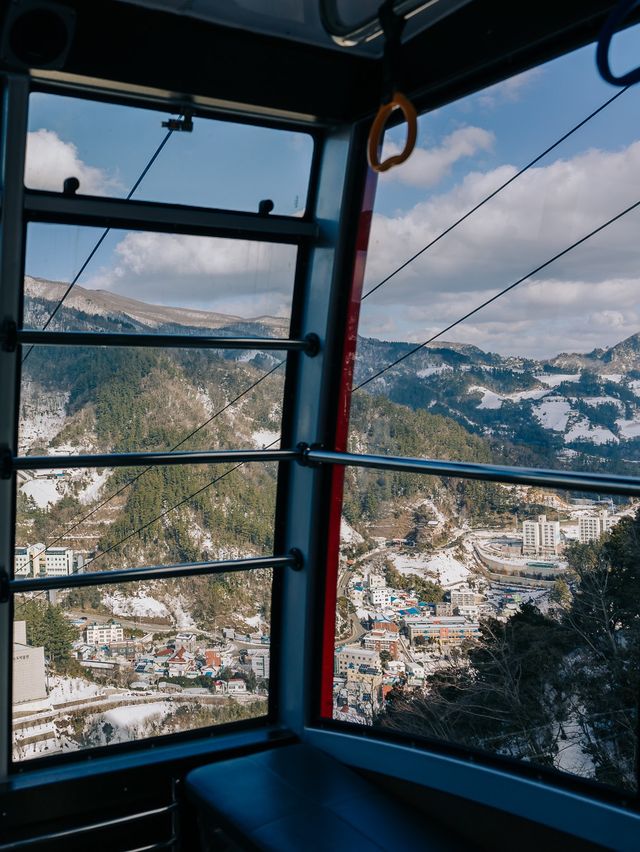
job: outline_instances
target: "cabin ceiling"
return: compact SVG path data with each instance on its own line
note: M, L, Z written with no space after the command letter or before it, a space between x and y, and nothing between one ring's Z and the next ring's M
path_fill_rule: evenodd
M47 64L38 76L54 73L112 81L118 84L162 90L184 99L191 95L237 105L251 105L279 116L303 117L323 123L353 122L373 115L379 104L382 78L381 37L352 48L338 46L323 32L318 11L319 0L201 0L101 0L49 3L45 0L3 0L1 66L7 69L39 66L30 60L30 39L38 39L38 32L30 33L30 15L48 5L67 12L71 36L60 61ZM525 16L522 4L509 4L496 0L440 1L410 21L404 46L400 86L423 112L595 40L604 19L615 3L609 0L538 0ZM24 13L19 41L15 37L15 22ZM437 19L438 6L450 13Z

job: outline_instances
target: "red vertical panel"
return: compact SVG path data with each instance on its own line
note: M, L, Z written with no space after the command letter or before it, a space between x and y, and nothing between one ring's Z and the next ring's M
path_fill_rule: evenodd
M334 448L338 451L347 451L351 397L356 354L357 336L364 275L377 177L373 171L369 170L366 179L362 208L359 217L354 264L348 305L343 348L343 360L340 381ZM323 623L321 674L320 715L326 718L332 718L334 656L341 513L343 497L344 466L333 466L331 484Z

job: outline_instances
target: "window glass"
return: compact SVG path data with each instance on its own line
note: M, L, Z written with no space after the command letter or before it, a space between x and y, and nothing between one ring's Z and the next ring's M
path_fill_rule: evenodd
M301 215L305 209L313 146L311 137L302 133L195 117L192 132L173 132L134 194L135 199L258 212L260 200L271 199L274 204L274 214ZM66 178L75 177L80 181L79 194L126 197L168 133L161 122L178 118L167 113L35 92L30 98L29 129L25 175L25 183L30 188L61 192Z
M262 570L238 574L151 581L14 596L13 695L13 760L18 761L131 741L264 716L267 712L272 571Z
M280 432L284 377L285 352L105 347L68 347L34 346L22 368L18 454L33 455L178 450L183 451L265 447L278 439Z
M350 424L350 451L636 475L640 458L640 315L636 235L640 213L635 209L640 163L640 139L636 120L640 90L626 90L519 176L517 172L616 93L596 76L591 46L421 117L416 151L407 163L380 176L365 275ZM333 718L446 742L546 767L625 790L635 791L640 640L638 582L640 519L638 502L605 494L582 494L446 478L346 469L338 592ZM620 58L634 67L640 30L633 28L619 37ZM389 154L403 145L403 126L390 131L384 143Z
M147 468L43 470L20 473L17 486L15 574L21 576L69 575L89 570L105 570L272 554L273 550L277 463L228 464L178 465Z
M215 334L242 336L287 336L296 260L295 246L185 235L116 230L105 231L97 228L33 224L28 228L24 301L24 327L37 329L70 330L148 333Z
M411 474L348 469L347 473L336 623L334 714L336 719L405 734L437 739L552 768L627 790L636 790L635 757L637 747L639 626L640 502L624 498Z
M486 460L498 463L635 474L640 460L640 315L637 236L640 213L636 208L540 270L542 265L637 202L640 173L640 138L635 117L640 101L640 89L627 90L519 177L518 171L616 93L597 76L590 46L419 118L418 146L408 162L379 176L362 304L355 384L360 385L397 360L403 359L357 392L438 416L440 440L434 443L432 454L449 459L459 457L447 434L459 427L483 449ZM635 27L625 35L620 47L632 65L640 35ZM402 146L403 126L389 132L386 147ZM513 181L473 213L467 214L509 181ZM428 345L407 356L414 347L427 341ZM400 441L392 451L403 452ZM417 254L402 270L392 273Z

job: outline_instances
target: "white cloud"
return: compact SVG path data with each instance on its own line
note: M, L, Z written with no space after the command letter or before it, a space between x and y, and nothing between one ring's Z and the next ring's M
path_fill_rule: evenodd
M486 108L493 108L503 103L515 102L519 100L526 89L544 73L543 67L537 67L521 73L488 88L478 95L478 100L481 105Z
M445 138L440 146L429 148L416 148L407 162L400 168L393 169L382 174L382 180L397 180L405 184L420 187L428 187L436 184L450 173L451 168L459 159L472 156L478 152L491 150L495 140L494 134L484 129L473 126L466 126L456 130ZM390 156L400 153L403 147L392 141L384 141L382 159L385 160Z
M362 311L363 333L383 336L392 318L395 322L394 339L423 340L505 286L521 277L640 198L640 141L618 151L594 150L529 171L367 300ZM640 330L639 210L623 218L445 336L450 340L464 340L495 351L540 355L571 349L579 351L610 344ZM472 172L451 191L432 197L398 216L374 216L365 292L516 172L507 165L486 173Z
M64 180L69 177L76 177L80 182L79 193L97 195L112 194L120 188L119 183L107 175L103 170L86 164L80 159L77 147L72 143L63 141L54 131L42 129L27 134L25 182L30 188L55 191L62 191Z
M105 289L148 302L175 306L199 308L249 317L267 314L277 316L287 315L290 309L296 254L296 248L291 246L185 235L142 232L128 232L115 248L115 262L112 267L103 269L88 282L86 286Z

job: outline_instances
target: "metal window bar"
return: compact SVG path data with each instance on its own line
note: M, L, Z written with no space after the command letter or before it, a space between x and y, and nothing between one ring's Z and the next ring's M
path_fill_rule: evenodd
M270 214L266 215L144 201L80 196L66 196L61 193L24 190L24 211L27 221L139 230L143 229L171 233L180 233L204 236L255 240L293 244L315 240L320 233L317 223L298 217L288 217Z
M10 593L15 594L27 592L76 588L153 579L168 579L187 576L210 575L257 570L267 568L291 568L298 571L302 566L300 553L292 551L289 555L254 557L232 560L225 560L185 563L126 569L94 571L86 573L75 573L67 576L53 577L39 577L11 580L8 585Z
M2 213L0 221L0 319L18 324L20 315L23 270L22 266L24 243L23 218L23 180L25 156L29 84L26 76L6 75L3 80L1 108L0 162L2 197ZM0 604L0 784L7 776L9 771L11 747L10 743L12 671L12 620L10 600ZM0 407L0 446L11 447L15 445L17 430L17 400L20 372L20 367L15 354L0 350L0 385L3 389L3 398ZM15 505L15 489L11 479L0 480L0 578L4 577L13 560Z
M93 468L132 467L153 465L158 466L193 464L272 462L290 461L300 458L300 450L274 449L272 450L240 450L165 452L115 453L89 455L41 456L22 456L14 457L7 453L2 461L2 478L8 478L13 471L25 470Z
M0 333L2 345L11 349L19 344L41 346L89 346L191 348L228 350L285 351L299 351L311 356L317 354L319 347L319 339L309 334L303 339L277 338L247 338L204 335L89 332L61 331L44 331L27 329L5 330Z
M177 809L177 802L167 805L141 812L127 815L122 817L117 817L67 829L49 832L35 836L1 844L0 852L9 852L36 847L44 843L51 843L55 841L63 841L81 834L100 831L120 825L125 825L135 821L159 816L163 814L171 813ZM163 845L154 845L145 848L151 849L164 848ZM162 844L167 842L162 840Z
M471 463L431 459L337 452L314 447L303 448L302 458L305 464L332 464L431 475L535 486L543 486L570 490L617 494L640 497L640 478L604 474Z

